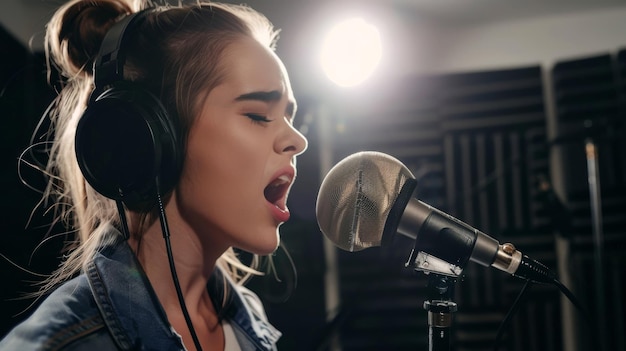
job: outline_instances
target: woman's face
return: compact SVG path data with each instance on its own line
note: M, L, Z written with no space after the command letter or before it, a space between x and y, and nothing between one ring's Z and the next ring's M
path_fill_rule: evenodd
M273 52L252 39L242 38L231 44L222 58L222 63L226 73L222 83L212 89L201 102L199 113L189 133L185 164L176 197L184 220L198 233L203 244L219 248L233 246L258 254L272 253L278 245L278 226L290 217L286 204L288 191L295 177L295 157L306 149L307 141L292 125L295 109L295 103L288 76L281 62Z

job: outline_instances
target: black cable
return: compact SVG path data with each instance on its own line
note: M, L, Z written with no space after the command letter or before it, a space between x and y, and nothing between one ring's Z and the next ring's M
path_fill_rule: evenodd
M579 311L582 315L586 322L589 323L591 320L588 313L577 298L575 296L568 288L555 278L553 282L559 289L570 301Z
M505 318L502 322L499 328L494 342L493 351L497 351L499 344L501 338L504 332L506 326L510 321L513 315L516 313L520 306L520 302L522 297L526 292L532 282L531 280L527 279L525 284L511 307ZM558 287L559 289L569 300L578 310L583 316L586 322L589 323L590 319L587 312L580 302L570 290L557 279L555 277L552 282L552 283Z
M186 322L197 351L201 351L202 349L191 320L186 306L176 271L171 247L170 236L168 225L162 200L159 191L157 191L157 200L159 208L159 216L164 239L166 246L168 259L173 281L181 308ZM157 183L157 189L159 188Z
M503 335L506 328L521 305L520 303L523 296L528 290L532 282L530 279L527 279L522 289L517 296L515 300L504 319L501 323L497 332L494 342L493 351L497 351L499 346L500 341Z
M125 212L123 205L123 202L120 200L115 200L120 219L121 222L124 239L127 240L130 238L130 233ZM121 189L120 192L121 194Z

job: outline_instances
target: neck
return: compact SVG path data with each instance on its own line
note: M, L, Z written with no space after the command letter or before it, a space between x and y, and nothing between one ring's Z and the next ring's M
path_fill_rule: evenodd
M187 240L181 240L178 233L170 237L171 250L180 288L188 308L195 310L195 305L200 304L205 293L207 281L214 268L216 259L210 259L205 256L199 246L193 245ZM155 232L148 230L143 235L140 241L132 244L139 260L145 272L163 307L167 310L169 306L179 306L178 298L170 268L170 263L166 247L165 240L160 232Z
M174 201L169 201L166 211L170 234L171 248L175 267L183 297L192 322L203 344L222 344L223 336L216 310L206 289L208 280L215 268L216 261L227 248L215 250L216 245L210 248L201 242L199 234L187 223L183 220L178 211ZM139 240L132 238L128 241L137 256L172 326L182 337L187 348L191 349L193 342L182 311L171 273L165 241L161 228L160 220L158 218L146 228Z

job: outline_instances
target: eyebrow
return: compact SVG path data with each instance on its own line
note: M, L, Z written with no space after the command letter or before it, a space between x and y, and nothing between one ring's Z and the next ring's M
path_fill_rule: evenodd
M243 94L235 98L235 101L258 101L267 103L276 102L280 100L283 95L280 91L276 90L270 91L257 91ZM295 102L289 101L285 112L290 118L294 117L296 107Z

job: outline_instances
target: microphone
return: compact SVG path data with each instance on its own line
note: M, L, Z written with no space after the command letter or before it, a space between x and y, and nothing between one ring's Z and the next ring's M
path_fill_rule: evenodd
M413 197L417 182L408 168L392 156L376 151L364 151L350 155L335 165L328 173L321 184L316 204L317 221L323 234L339 248L351 252L379 246L384 247L390 245L397 233L414 240L414 248L407 265L414 264L416 270L458 277L470 260L486 267L490 266L518 277L542 283L554 283L556 276L544 265L524 255L509 243L501 244L495 239L459 220Z

